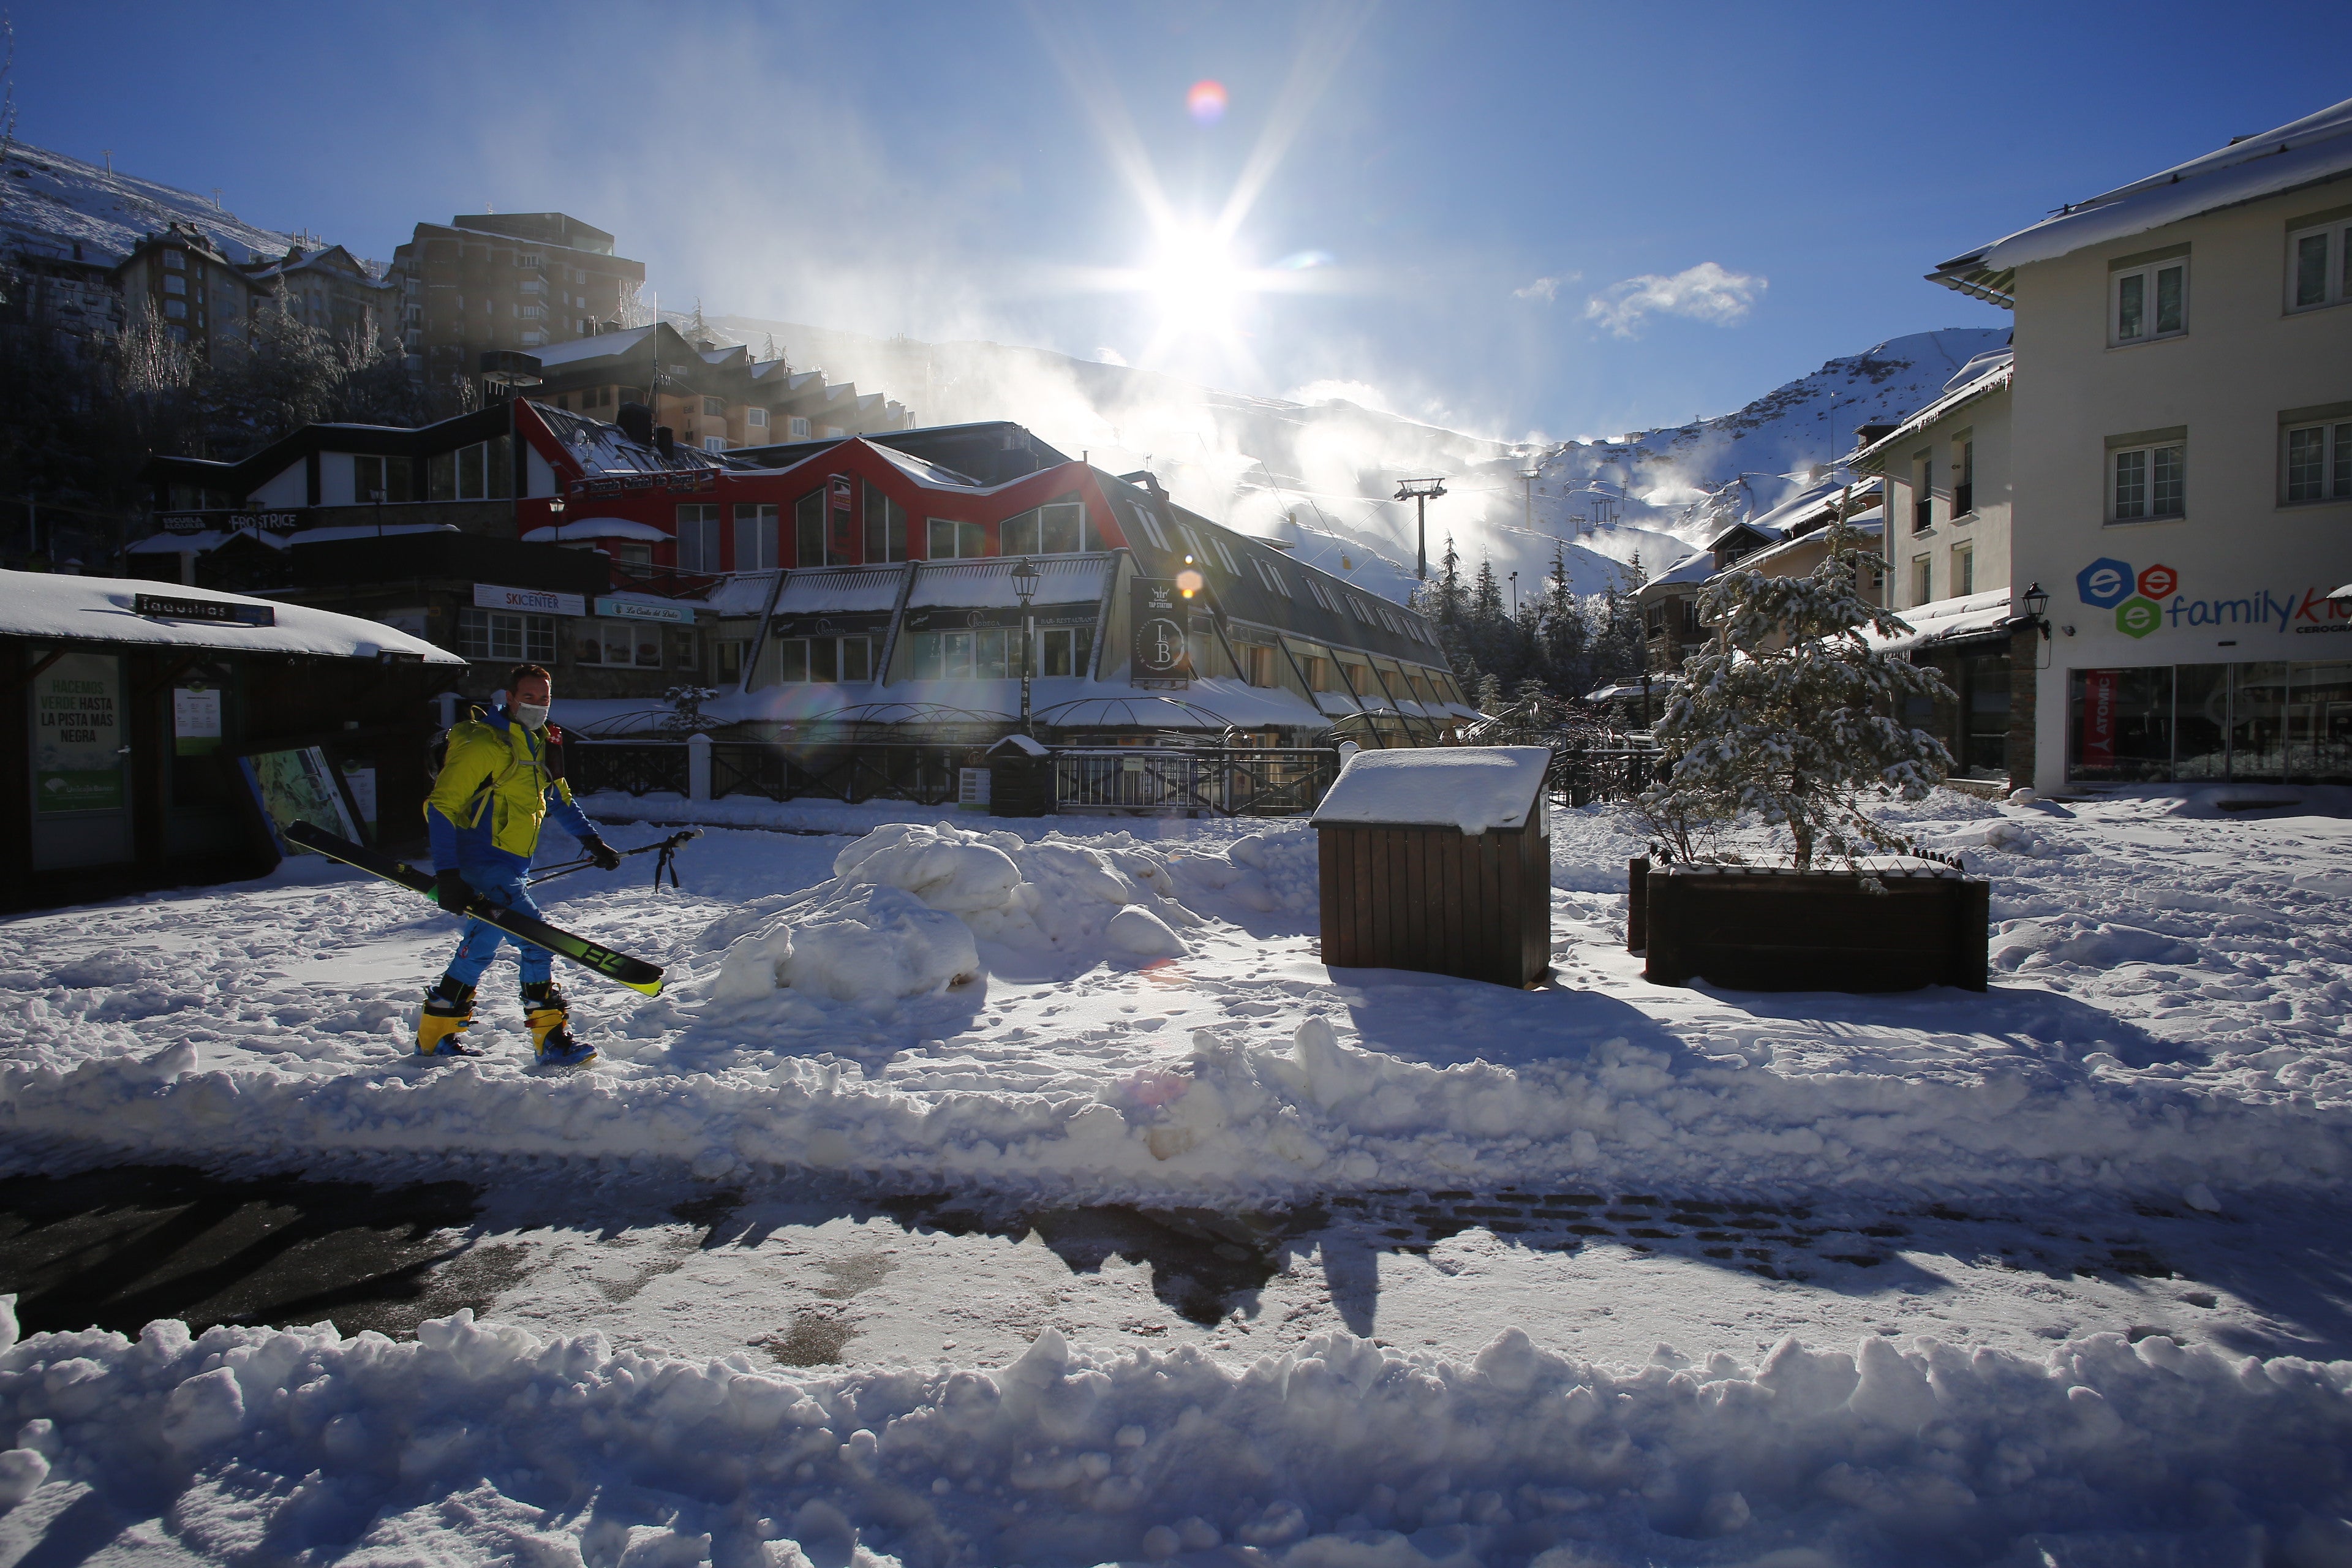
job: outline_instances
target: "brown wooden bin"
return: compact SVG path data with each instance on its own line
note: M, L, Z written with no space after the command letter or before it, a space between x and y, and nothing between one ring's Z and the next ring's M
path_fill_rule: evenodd
M1550 753L1543 747L1497 747L1362 752L1350 761L1312 818L1318 838L1323 962L1336 967L1388 967L1460 976L1517 987L1532 985L1549 973L1550 867L1544 777Z
M1644 946L1646 980L1678 986L1700 980L1732 990L1884 992L1941 984L1982 992L1988 985L1989 883L1945 868L1878 872L1884 893L1870 892L1854 872L1649 866L1639 859L1630 868L1629 912L1636 911Z

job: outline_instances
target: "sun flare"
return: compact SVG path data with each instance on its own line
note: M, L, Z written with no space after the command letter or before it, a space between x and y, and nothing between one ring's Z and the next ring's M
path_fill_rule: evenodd
M1242 298L1250 289L1251 272L1235 262L1222 238L1209 229L1198 228L1164 233L1150 264L1145 268L1145 287L1160 310L1161 330L1180 334L1223 335L1234 329Z

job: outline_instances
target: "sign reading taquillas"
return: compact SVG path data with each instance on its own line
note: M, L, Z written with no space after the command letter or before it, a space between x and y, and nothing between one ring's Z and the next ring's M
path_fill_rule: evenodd
M2085 606L2113 612L2116 630L2139 639L2158 631L2183 627L2268 627L2280 634L2352 633L2352 603L2329 600L2327 586L2308 584L2301 587L2259 587L2237 597L2198 597L2183 591L2179 575L2171 566L2159 563L2137 571L2128 562L2100 557L2076 574L2078 597Z

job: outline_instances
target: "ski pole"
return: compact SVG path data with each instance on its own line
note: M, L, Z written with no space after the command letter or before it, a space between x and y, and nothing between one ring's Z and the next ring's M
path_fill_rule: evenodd
M673 888L679 886L675 863L676 852L680 846L701 836L700 828L689 828L670 836L665 839L617 852L624 858L649 852L659 851L654 883L658 887L663 871L668 871ZM530 879L530 885L535 885L589 868L594 864L593 857L583 857L549 868Z

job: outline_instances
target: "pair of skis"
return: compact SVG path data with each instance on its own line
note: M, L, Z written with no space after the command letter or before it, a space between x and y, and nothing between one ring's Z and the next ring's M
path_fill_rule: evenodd
M661 994L663 968L583 938L528 915L477 901L468 905L465 914L519 940L547 949L616 983L650 996ZM306 822L297 822L284 831L287 839L437 902L436 879L401 861L326 832Z

